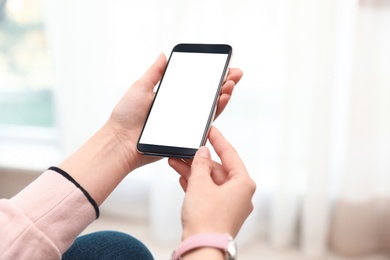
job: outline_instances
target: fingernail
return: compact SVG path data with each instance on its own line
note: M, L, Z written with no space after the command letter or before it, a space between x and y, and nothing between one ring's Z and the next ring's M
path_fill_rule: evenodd
M210 153L207 147L203 146L199 148L197 152L197 156L203 158L208 158L210 157Z

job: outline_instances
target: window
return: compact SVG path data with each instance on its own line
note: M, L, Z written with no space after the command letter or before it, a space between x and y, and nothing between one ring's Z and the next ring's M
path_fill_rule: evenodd
M45 33L43 14L44 0L0 0L0 167L34 170L41 170L47 167L49 163L56 163L60 155L57 132L55 126L55 122L53 98L54 72Z
M11 0L5 1L0 0L0 125L34 126L43 127L53 127L54 123L52 85L53 87L53 76L51 60L49 54L45 34L42 11L43 0Z

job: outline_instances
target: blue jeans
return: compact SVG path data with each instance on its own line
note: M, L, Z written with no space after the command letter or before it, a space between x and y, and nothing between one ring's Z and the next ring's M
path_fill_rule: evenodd
M127 234L114 231L101 231L78 237L70 248L63 254L62 259L69 260L79 259L88 260L96 259L103 260L113 259L118 260L153 260L153 256L144 244L135 238Z

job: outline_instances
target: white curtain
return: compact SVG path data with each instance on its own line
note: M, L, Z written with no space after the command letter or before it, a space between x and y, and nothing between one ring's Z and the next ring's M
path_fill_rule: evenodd
M338 228L351 218L349 206L377 198L390 198L390 9L388 1L326 0L237 0L189 1L167 0L124 1L61 0L47 2L47 27L56 69L57 83L55 91L57 99L58 121L65 156L72 152L106 120L115 104L126 90L147 68L161 51L168 54L173 46L179 42L230 43L234 49L232 66L243 68L244 75L223 115L215 123L235 146L246 163L249 171L258 184L258 191L254 198L255 210L238 236L242 247L257 237L282 248L298 245L307 256L321 256L333 249L350 254L367 252L353 248L359 244L345 244L349 230ZM156 242L176 244L180 237L180 210L183 193L179 187L176 175L164 160L139 170L128 176L103 206L104 210L131 217L148 218Z

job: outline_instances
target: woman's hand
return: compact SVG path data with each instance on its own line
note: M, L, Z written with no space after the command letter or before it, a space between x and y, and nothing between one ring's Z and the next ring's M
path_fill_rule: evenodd
M136 146L137 142L155 94L153 90L160 80L166 66L167 62L165 55L161 54L155 62L139 80L135 82L115 107L106 125L107 127L111 128L121 141L120 142L123 146L124 150L128 155L128 166L129 172L140 166L156 161L159 158L147 156L143 156L137 151ZM220 115L226 106L230 99L235 85L238 83L242 76L242 71L239 69L230 69L226 80L223 85L217 106L216 117Z
M190 166L184 162L177 159L169 159L169 164L181 175L180 182L183 188L186 192L182 210L183 239L195 234L207 232L228 233L235 237L239 231L242 225L253 209L253 205L251 201L256 188L255 182L250 177L247 172L246 168L236 151L231 145L215 127L212 127L209 134L209 140L215 151L221 160L221 164L215 162L211 160L210 153L207 147L201 147L196 154Z
M134 83L118 103L114 109L107 123L92 136L89 140L70 156L62 162L59 166L73 177L80 185L86 189L99 205L101 204L129 172L139 167L157 160L158 158L142 156L135 147L155 94L153 90L161 78L167 63L166 57L162 54L140 79ZM222 112L229 100L235 85L240 79L242 75L241 71L237 69L231 69L221 91L221 96L218 103L218 115Z

